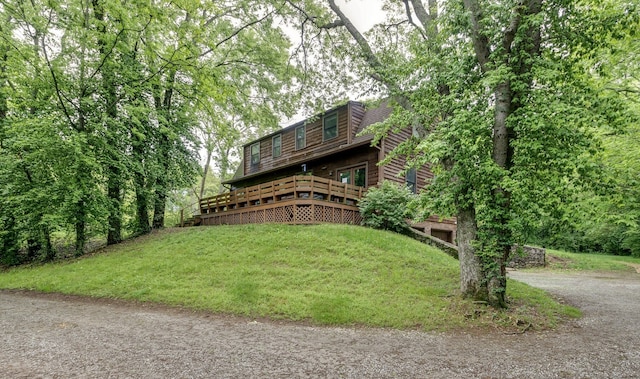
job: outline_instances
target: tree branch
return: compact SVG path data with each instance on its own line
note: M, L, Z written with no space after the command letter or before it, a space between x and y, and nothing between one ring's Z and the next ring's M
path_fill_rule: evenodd
M352 36L360 47L367 62L373 70L372 77L376 80L388 85L380 74L382 68L382 64L374 53L369 44L364 37L353 24L350 19L346 16L336 4L334 0L328 0L329 5L347 30Z
M331 29L343 26L345 26L344 22L341 20L336 20L332 22L322 25L317 25L318 28L323 29Z
M230 40L236 36L244 30L252 26L260 23L272 15L276 11L269 12L263 17L250 22L242 26L236 30L228 36L217 43L211 48L202 53L201 53L199 57L203 57L207 55L220 46Z
M425 34L425 31L413 21L412 13L411 8L409 5L409 0L403 0L405 7L405 12L407 16L409 23L415 27L420 33L422 37L426 40L427 38Z
M42 49L45 60L53 81L55 92L63 112L65 116L70 124L74 129L78 130L78 126L73 120L65 104L65 99L71 104L73 105L73 102L72 102L64 96L60 87L59 82L54 69L48 56L45 44L43 42L40 47ZM49 21L51 21L53 9L49 14Z
M477 0L463 0L464 6L469 13L471 25L471 35L476 56L481 68L482 72L486 72L490 54L489 43L488 38L481 33L480 21L482 20L483 16Z
M511 21L504 33L503 47L506 54L510 54L512 44L515 38L516 33L520 25L522 18L524 8L523 7L522 0L519 5L515 7Z

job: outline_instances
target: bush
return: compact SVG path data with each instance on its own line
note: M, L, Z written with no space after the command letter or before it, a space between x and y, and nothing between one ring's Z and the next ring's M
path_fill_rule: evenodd
M377 229L388 230L404 234L411 228L405 220L413 218L414 212L410 205L415 196L407 187L400 184L389 181L383 181L379 187L375 187L369 188L366 194L359 204L359 208L363 219L362 225Z

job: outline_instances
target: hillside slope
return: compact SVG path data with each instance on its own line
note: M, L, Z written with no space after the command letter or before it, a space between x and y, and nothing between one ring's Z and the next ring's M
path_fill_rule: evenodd
M76 260L8 271L0 275L0 287L161 303L215 312L276 319L306 320L321 324L356 324L408 328L440 329L461 326L469 323L470 315L486 314L470 310L474 305L458 298L458 262L441 251L400 235L355 226L335 225L298 226L278 225L245 225L169 229L104 249L91 256ZM512 282L517 297L526 297L535 292L536 298L548 301L541 293L519 283ZM554 324L553 314L564 308L554 306L549 318L541 324ZM497 319L509 320L512 316L504 314Z

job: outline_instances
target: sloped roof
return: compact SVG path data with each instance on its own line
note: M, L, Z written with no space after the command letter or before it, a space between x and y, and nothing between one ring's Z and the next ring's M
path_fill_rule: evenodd
M357 143L373 139L372 138L372 135L368 133L364 135L359 135L361 132L371 125L386 120L390 116L394 109L388 106L388 101L384 100L376 107L367 109L361 122L356 129L356 136L352 142Z

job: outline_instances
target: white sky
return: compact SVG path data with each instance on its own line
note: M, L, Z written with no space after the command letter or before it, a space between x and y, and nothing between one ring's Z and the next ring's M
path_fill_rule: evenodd
M383 20L385 16L384 12L382 10L382 0L336 0L336 3L341 9L351 20L358 29L362 32L369 30L373 25Z

